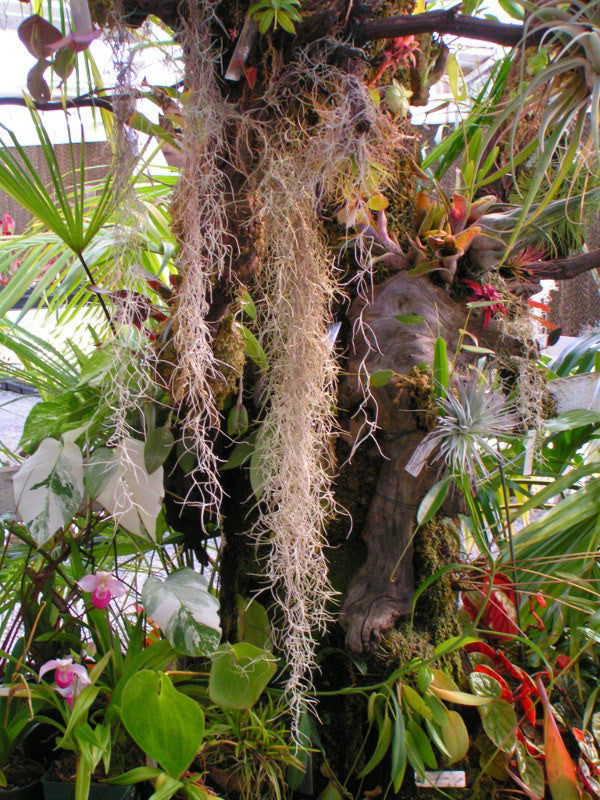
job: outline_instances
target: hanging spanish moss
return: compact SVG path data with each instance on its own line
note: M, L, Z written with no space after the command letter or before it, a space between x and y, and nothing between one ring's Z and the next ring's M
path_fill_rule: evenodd
M194 485L200 489L202 509L218 509L221 495L210 431L219 425L211 384L218 376L218 366L211 344L211 333L207 320L213 282L225 269L231 254L231 245L226 242L226 220L225 181L222 166L226 145L226 124L230 112L217 87L215 71L215 55L209 34L211 4L189 2L182 41L185 57L185 84L187 89L184 103L182 146L185 162L172 204L172 226L180 244L177 263L181 279L174 322L173 341L177 356L172 388L174 398L184 411L182 422L184 440L196 455L197 464L192 475Z
M260 514L253 531L258 543L267 545L269 554L264 567L266 585L272 586L281 622L275 638L285 655L289 670L286 687L295 727L311 686L316 640L328 623L333 593L327 575L324 527L334 508L326 448L334 429L335 381L334 345L328 335L332 301L338 288L334 266L319 221L321 206L339 207L361 195L374 164L384 171L394 146L365 90L355 80L331 67L316 67L305 52L266 99L276 107L298 96L298 86L319 114L319 123L308 130L285 119L285 126L275 130L267 143L257 195L264 232L264 257L261 269L261 286L264 291L260 329L268 364L263 399L266 410L256 443L260 468ZM357 126L357 106L363 123Z

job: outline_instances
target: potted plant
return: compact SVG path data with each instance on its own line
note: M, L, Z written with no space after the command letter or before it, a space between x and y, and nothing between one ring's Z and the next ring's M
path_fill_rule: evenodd
M3 678L3 684L0 688L0 799L9 800L42 800L43 796L41 780L44 772L44 767L24 754L21 745L28 731L34 723L34 706L25 680L19 671L27 648L23 639L19 639L13 651L11 659L7 660Z
M47 694L57 713L57 720L46 719L59 731L55 746L60 754L44 782L45 800L123 800L133 795L132 786L116 786L103 783L112 768L113 773L144 762L144 755L127 735L122 725L119 709L124 688L130 678L146 668L162 669L175 657L171 647L166 641L146 640L143 615L137 614L133 624L122 615L123 630L118 635L111 625L107 611L111 598L122 593L123 584L106 572L80 577L78 584L83 591L91 594L91 602L86 610L87 626L99 660L90 670L68 658L49 661L40 668L40 680L52 672L56 685L39 690ZM115 643L124 639L126 644L122 651Z
M51 770L44 782L44 795L47 800L88 800L93 797L99 800L122 800L127 794L111 792L111 787L92 787L92 777L101 760L106 771L110 762L112 736L111 725L104 720L95 721L93 707L98 695L105 689L98 682L111 656L109 651L89 671L81 664L74 663L73 658L55 659L43 664L39 676L40 681L47 673L54 672L55 685L51 687L43 686L34 691L44 696L57 713L56 718L46 715L39 715L38 719L56 727L60 736L55 743L58 750L63 752L58 769ZM63 779L52 780L54 776Z
M31 713L25 698L16 698L14 694L14 687L8 687L6 698L2 697L1 707L9 708L9 715L0 714L3 722L0 728L0 800L42 800L43 795L41 779L44 773L44 766L24 755L19 745L32 722Z

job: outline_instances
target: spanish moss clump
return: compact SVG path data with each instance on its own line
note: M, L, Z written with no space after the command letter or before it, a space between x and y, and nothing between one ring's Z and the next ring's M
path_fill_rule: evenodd
M113 65L117 78L113 93L113 117L112 140L113 157L111 182L115 206L119 210L114 227L114 241L112 251L113 266L111 272L112 285L105 287L114 290L110 297L111 323L116 333L111 367L104 384L107 401L113 412L113 431L108 443L114 446L117 458L125 468L133 466L128 439L141 433L138 413L146 400L152 399L154 386L153 382L157 361L148 339L140 328L140 297L144 296L146 283L140 267L142 244L140 240L138 220L143 218L144 212L135 189L135 171L140 168L137 138L129 123L136 101L134 54L131 32L124 26L121 2L115 2L112 7L109 39L112 51ZM123 512L134 506L135 502L125 482L123 486Z
M527 306L523 301L509 295L507 301L512 313L507 317L501 316L498 320L505 335L521 342L522 353L518 358L505 356L500 352L497 356L501 366L506 359L508 370L516 375L513 393L515 410L520 428L538 433L542 431L546 416L543 409L543 396L545 392L545 375L538 362L539 350L535 338L536 331Z
M320 122L308 132L300 126L290 130L290 120L268 140L257 195L264 228L264 256L260 279L264 290L260 323L261 340L269 361L263 397L266 410L257 439L261 478L260 509L254 532L257 543L270 546L265 566L265 580L271 586L282 616L281 628L276 634L276 641L285 654L289 672L286 688L296 729L311 681L316 641L327 625L333 593L327 577L324 527L334 505L325 455L334 424L335 364L328 330L335 287L333 266L319 225L317 199L323 197L339 205L361 191L374 158L383 165L393 145L385 140L376 110L363 86L335 69L312 64L307 54L286 72L285 83L275 86L269 101L276 107L297 95L300 86L319 113ZM347 100L352 96L367 121L363 133L356 131L356 108Z
M219 367L212 348L211 331L206 318L210 307L211 290L214 279L226 270L232 247L226 242L225 183L221 160L225 150L226 126L230 112L216 84L215 62L218 56L214 51L209 32L211 4L188 2L187 19L181 43L186 55L184 80L187 89L184 103L182 144L185 163L172 204L173 228L178 236L180 247L177 262L181 279L173 325L173 337L177 358L172 387L173 397L184 411L182 426L184 440L193 443L197 462L191 478L200 492L202 508L216 510L220 504L221 494L217 473L217 461L213 451L210 430L218 426L218 415L210 383L219 377Z

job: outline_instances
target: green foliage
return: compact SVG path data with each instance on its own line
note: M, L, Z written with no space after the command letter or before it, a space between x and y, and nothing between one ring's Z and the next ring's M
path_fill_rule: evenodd
M163 581L151 575L147 578L142 591L142 601L145 611L155 622L177 652L197 656L208 656L214 652L219 642L220 630L218 615L218 601L209 591L206 579L189 568L185 567L171 573Z
M281 690L268 687L279 667L285 681L287 665L274 656L268 612L254 599L236 598L234 613L240 642L222 644L215 587L220 587L220 552L200 574L194 556L164 521L162 503L173 460L191 481L197 468L196 447L179 433L186 408L171 372L180 370L173 342L180 292L192 273L176 260L185 235L180 214L172 232L169 206L176 177L142 176L143 164L130 181L138 200L134 222L122 220L114 172L101 182L90 181L84 151L63 173L38 115L31 111L51 180L46 188L13 133L0 151L0 186L30 210L37 219L28 235L0 241L0 272L14 275L0 296L1 316L35 283L24 313L44 296L61 327L80 316L91 325L94 348L68 342L61 350L17 325L2 321L0 343L19 359L19 366L2 366L2 375L25 378L43 397L27 420L21 444L28 456L16 481L22 524L6 521L6 554L0 566L3 616L20 597L29 643L28 663L36 663L44 649L97 647L94 684L81 692L72 711L46 687L39 696L60 715L60 745L82 755L76 794L82 799L94 764L108 759L121 720L146 755L161 766L136 768L115 781L124 784L153 779L155 800L182 794L193 800L214 796L205 784L210 769L225 774L227 796L283 798L287 767L307 778L320 758L325 797L342 798L367 777L384 775L390 793L398 793L407 774L459 763L473 743L470 714L477 712L486 735L479 748L483 770L512 770L533 798L543 794L543 774L516 734L524 710L493 675L473 672L469 693L432 661L476 641L498 596L498 568L504 569L506 610L517 618L497 649L517 660L516 636L527 660L546 667L549 653L566 652L579 663L562 680L566 695L593 724L594 698L588 690L597 680L599 569L597 411L572 412L548 424L530 475L526 476L523 438L508 440L514 420L491 381L455 382L464 355L490 356L490 349L465 343L466 328L459 331L456 359L449 359L445 340L435 332L432 370L440 420L431 442L452 473L440 479L421 500L416 514L419 527L434 520L456 481L470 513L462 522L463 533L479 547L480 561L445 566L418 586L417 598L441 575L475 593L485 586L477 613L464 635L433 643L432 657L399 664L378 684L367 687L365 674L341 692L365 697L367 727L360 764L343 783L335 777L307 711L301 720L314 752L292 745L285 702L274 703ZM544 42L523 66L516 90L508 84L515 54L500 61L463 124L424 161L438 179L463 156L455 194L415 198L417 218L409 267L420 280L443 278L461 298L459 278L487 247L481 271L511 267L510 257L526 242L555 235L556 220L597 195L576 165L588 107L596 144L600 79L597 7L575 0L569 10L551 2L531 10L531 20L544 28ZM266 429L259 388L278 357L265 344L264 299L253 285L256 296L228 297L238 310L233 321L250 364L244 378L259 385L234 384L215 438L239 437L221 470L245 466L258 504L274 466L257 445ZM385 169L359 162L358 150L372 147L371 134L356 141L345 121L349 191L334 190L348 222L354 217L360 242L373 222L373 247L400 247L385 227ZM176 89L151 89L142 95L157 98L167 122L156 125L135 111L130 125L178 148L191 129L192 98ZM132 593L124 610L92 608L87 597L83 614L72 611L87 567L118 568ZM137 297L142 330L121 331L113 342L87 304L101 296L117 307L121 291ZM295 31L301 0L261 0L247 9L260 33ZM550 365L550 377L599 368L597 334ZM126 238L136 253L136 295L119 283L114 260ZM511 207L496 208L485 188L518 172ZM141 405L118 420L108 386L139 396L151 372ZM304 126L330 114L327 95L334 83L311 102L301 95ZM28 713L18 697L11 728L0 729L0 755L6 755ZM523 118L550 80L549 99L535 130L521 131ZM531 629L537 618L528 601L535 591L548 603L544 630ZM128 611L143 576L142 605L155 626L148 644L145 616ZM464 100L468 90L452 57L448 70L454 96ZM371 373L366 388L391 388L393 369ZM204 660L191 668L203 670L211 659L209 675L173 666L175 654ZM422 334L424 315L396 314L396 321ZM55 58L54 72L66 78L74 58L65 52ZM501 7L517 20L523 15L520 2L500 0ZM197 116L207 138L218 113ZM469 302L467 312L498 306L495 301ZM263 217L258 192L253 219L259 228ZM31 77L39 87L46 64L39 63ZM114 362L132 352L131 362L118 372ZM275 75L269 90L290 91ZM408 91L396 110L402 116L410 100ZM219 534L217 514L204 528ZM170 485L169 501L186 500ZM234 113L223 126L233 134ZM311 214L322 201L310 196ZM269 46L292 39L277 35ZM10 642L5 619L0 628Z
M219 706L229 709L248 709L254 706L276 671L276 661L272 654L247 642L239 642L233 645L223 644L212 654L208 690L211 700Z
M42 152L51 180L52 194L45 186L38 172L13 132L5 129L12 146L8 147L6 141L0 149L0 187L29 211L77 255L81 255L108 219L114 208L115 201L110 173L101 185L92 205L89 200L89 186L85 160L85 145L81 146L81 155L77 163L72 150L71 168L69 177L64 175L64 170L59 164L51 141L37 112L30 106L30 112L39 140Z
M198 703L175 689L169 678L165 674L144 670L132 676L124 687L121 702L121 715L125 726L134 740L149 757L155 759L170 777L178 780L190 765L201 745L204 735L204 715Z
M298 10L301 4L299 0L261 0L251 5L248 11L258 24L259 31L262 35L267 32L272 25L274 31L279 26L285 31L291 34L295 34L295 27L294 22L301 21L302 17Z

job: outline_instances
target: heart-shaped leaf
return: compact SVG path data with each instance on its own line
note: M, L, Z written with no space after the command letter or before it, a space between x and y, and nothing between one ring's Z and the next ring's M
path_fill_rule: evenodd
M528 754L524 745L518 741L516 748L516 759L521 779L528 789L530 798L537 800L543 800L545 791L544 780L544 774L542 766L533 757Z
M505 752L509 754L513 752L517 742L516 735L518 724L516 713L513 706L506 701L500 699L496 699L488 705L483 706L479 709L484 729L486 733L495 745Z
M474 672L469 675L469 682L474 693L479 696L494 698L500 698L502 691L502 687L499 681L490 675L480 672Z
M153 428L148 434L144 447L144 460L145 468L150 476L160 467L161 467L169 455L174 443L174 438L173 434L168 426L161 426Z
M114 451L104 447L94 450L84 468L84 486L87 493L91 498L96 498L102 491L115 471L118 469L118 463L115 457Z
M246 642L240 642L234 645L224 644L213 654L209 680L209 695L212 701L227 708L243 709L252 707L257 701L275 672L276 668L275 658L268 652Z
M178 779L191 764L201 745L204 733L204 714L196 701L176 690L170 680L165 674L144 669L130 678L123 691L121 706L121 715L126 729L145 754L156 761L173 778Z
M240 596L236 597L236 604L238 609L237 620L237 628L239 640L252 644L259 648L272 651L271 628L266 611L263 606L254 599L248 600Z

